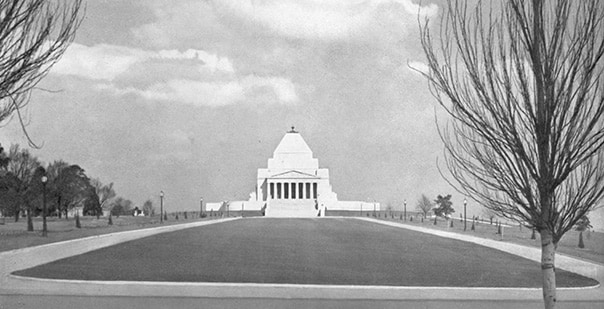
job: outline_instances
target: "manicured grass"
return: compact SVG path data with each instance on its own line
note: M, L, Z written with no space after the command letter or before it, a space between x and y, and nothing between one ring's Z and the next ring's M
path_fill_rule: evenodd
M263 219L246 219L161 234L109 247L18 272L18 275L57 279L163 281L319 284L359 285L424 286L503 287L541 287L541 270L539 264L516 256L473 244L353 219ZM595 280L557 269L558 286L588 286L596 284Z
M0 252L67 240L111 233L160 226L160 220L159 216L151 217L140 217L128 216L112 217L113 225L108 225L108 217L102 217L98 219L93 216L80 216L81 224L81 228L76 228L75 220L72 216L68 219L53 217L49 217L47 222L48 226L48 237L42 237L42 218L33 218L34 226L34 231L30 232L26 231L26 218L21 218L18 222L14 222L12 218L5 218L4 224L0 224ZM185 220L182 215L176 221L174 215L170 214L168 220L164 221L163 225L169 225L204 220L208 220L218 218L218 216L200 219L198 215L194 216L189 213L189 219Z
M467 227L465 232L463 222L458 218L453 218L454 223L454 227L450 228L444 220L439 218L437 226L433 224L434 219L427 219L422 223L417 214L411 222L408 217L406 221L400 220L400 214L397 213L392 216L382 213L380 217L375 219L385 220L413 225L434 229L465 234L485 238L540 248L541 244L538 232L535 240L530 239L532 231L525 227L520 228L518 225L504 227L503 236L496 234L497 230L495 223L485 222L481 222L475 225L475 231L471 231L471 219L467 221ZM572 230L565 234L558 244L557 253L571 256L599 263L604 265L604 233L599 232L587 231L583 233L585 248L578 248L579 232Z

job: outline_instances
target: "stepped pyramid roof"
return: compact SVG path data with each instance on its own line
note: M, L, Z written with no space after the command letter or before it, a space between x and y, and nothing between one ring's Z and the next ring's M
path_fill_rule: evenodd
M287 132L282 139L277 147L274 152L274 157L277 157L278 154L310 154L312 157L312 151L300 134L292 129L292 130Z

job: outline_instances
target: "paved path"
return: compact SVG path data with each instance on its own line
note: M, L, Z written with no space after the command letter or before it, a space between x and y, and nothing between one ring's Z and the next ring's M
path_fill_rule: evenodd
M116 282L42 279L11 276L11 272L123 242L160 233L192 227L229 221L235 219L221 219L109 234L21 249L0 253L0 308L146 308L235 308L239 307L254 308L312 307L319 308L338 308L361 307L399 308L403 306L418 308L542 308L541 290L526 288L478 288L349 286L262 284L139 282ZM363 220L472 242L523 256L539 262L540 254L538 249L497 241L374 219L356 218ZM604 308L604 289L600 286L596 288L570 289L558 289L559 308ZM556 263L558 267L591 277L603 283L604 266L558 255Z

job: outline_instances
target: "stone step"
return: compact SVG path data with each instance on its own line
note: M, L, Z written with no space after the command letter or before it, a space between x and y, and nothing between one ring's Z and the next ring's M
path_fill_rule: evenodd
M318 217L319 210L315 209L315 202L312 200L273 200L269 202L265 212L265 216L270 217Z

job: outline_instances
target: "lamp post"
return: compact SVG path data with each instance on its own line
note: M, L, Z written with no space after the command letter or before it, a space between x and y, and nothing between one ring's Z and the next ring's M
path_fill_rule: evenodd
M466 231L467 227L466 211L466 206L467 202L465 198L464 197L464 202L463 200L464 206L464 231Z
M163 215L164 217L163 210L163 204L164 192L162 191L160 191L160 223L163 223Z
M200 217L203 213L203 197L201 197L200 200Z
M47 224L46 215L47 211L46 204L46 184L48 180L49 179L45 176L43 176L42 175L41 180L43 187L43 225L42 236L45 237L47 236Z
M404 221L406 221L406 198L404 201Z

